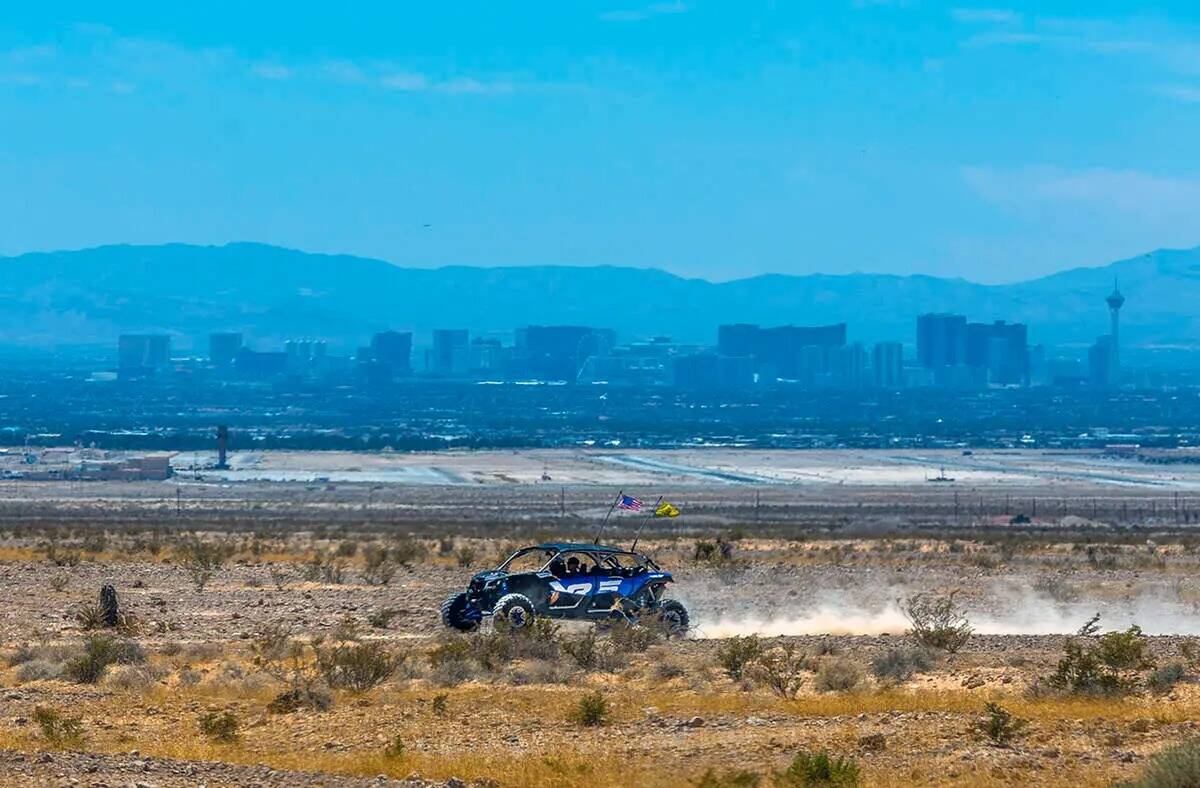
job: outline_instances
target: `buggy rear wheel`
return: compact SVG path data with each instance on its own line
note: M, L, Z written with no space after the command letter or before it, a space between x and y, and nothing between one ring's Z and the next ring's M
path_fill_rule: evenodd
M441 607L441 618L444 626L463 632L469 632L475 630L478 626L478 616L473 617L470 615L472 611L465 592L461 592L448 598Z
M668 636L684 637L689 629L689 613L683 604L673 599L663 600L659 608L657 616L658 621Z
M530 599L521 594L512 593L501 597L497 602L492 616L497 620L505 621L511 629L521 629L531 624L536 616L536 612Z

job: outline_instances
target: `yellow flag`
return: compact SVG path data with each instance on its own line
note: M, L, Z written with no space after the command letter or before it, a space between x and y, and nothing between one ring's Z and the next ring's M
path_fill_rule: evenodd
M654 516L659 517L665 517L672 518L677 516L680 514L680 510L672 504L664 501L654 510Z

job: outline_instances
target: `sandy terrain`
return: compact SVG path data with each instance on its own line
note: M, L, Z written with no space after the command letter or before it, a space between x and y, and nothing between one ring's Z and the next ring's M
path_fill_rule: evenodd
M1097 538L1091 543L1006 538L993 530L974 540L888 536L844 540L737 537L728 557L700 557L696 538L652 539L645 548L677 573L673 595L687 604L696 623L691 638L617 647L601 632L599 646L613 649L611 662L584 668L567 650L588 634L586 625L565 625L552 642L497 658L495 640L449 635L440 628L436 609L443 598L517 542L489 537L415 540L387 532L326 534L281 530L232 537L209 531L200 540L229 548L202 584L190 562L186 537L138 529L96 539L97 528L82 524L8 535L0 543L0 580L8 600L0 615L7 658L0 670L0 784L293 785L369 784L378 778L513 785L724 785L740 771L762 775L787 768L798 752L823 750L855 760L862 785L1100 785L1135 776L1153 753L1195 734L1200 705L1190 648L1200 597L1194 541ZM334 633L346 620L358 625L360 642L376 644L399 661L395 671L369 690L329 689L330 709L275 713L269 705L287 686L255 657L256 644L270 625L286 625L305 638ZM1045 691L1069 635L1098 610L1105 632L1138 623L1150 634L1144 645L1157 666L1180 664L1181 678L1155 690L1146 684L1154 669L1139 666L1130 691L1108 697ZM928 662L900 680L877 677L875 667L889 652L913 648L896 601L918 591L955 594L976 631L958 653L931 652ZM76 614L106 582L116 584L122 608L132 614L141 658L109 667L95 685L72 680L69 667L87 636ZM790 690L781 695L753 665L733 678L722 660L732 636L756 635L771 654L786 645L803 657ZM991 700L1028 722L1008 746L997 747L972 730ZM80 719L78 739L53 739L37 722L38 707ZM224 743L200 733L201 717L228 711L239 721L236 738ZM364 555L379 547L401 560L386 584L370 583ZM589 728L573 716L583 696L598 691L609 708L604 724ZM458 641L467 651L461 662L437 662Z

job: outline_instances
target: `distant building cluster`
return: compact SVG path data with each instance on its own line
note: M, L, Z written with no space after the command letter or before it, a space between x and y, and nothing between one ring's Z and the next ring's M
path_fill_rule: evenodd
M718 326L715 345L681 345L664 336L620 345L613 330L592 327L531 325L518 328L511 346L494 337L473 337L466 328L434 329L428 345L417 350L412 332L390 330L377 333L350 357L332 355L322 339L287 340L282 349L261 350L250 347L239 332L210 334L205 368L229 379L260 380L291 377L384 385L408 378L463 380L534 381L637 386L671 386L683 389L736 389L781 382L809 389L852 390L860 389L1024 387L1034 385L1085 385L1112 387L1121 382L1119 314L1125 300L1116 286L1107 299L1111 329L1088 350L1086 369L1078 360L1047 360L1042 346L1029 345L1027 325L1004 321L970 322L965 314L931 313L917 315L915 356L907 357L900 341L882 341L869 346L847 340L847 324L765 327L745 322ZM137 380L159 377L187 366L172 356L170 337L164 334L121 335L118 346L118 378Z

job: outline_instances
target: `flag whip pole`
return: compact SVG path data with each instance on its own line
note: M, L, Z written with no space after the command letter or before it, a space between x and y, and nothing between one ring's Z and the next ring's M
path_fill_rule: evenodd
M598 545L601 536L612 513L622 498L623 494L623 490L618 492L618 493L600 526L600 527L593 543Z
M640 535L645 525L654 515L663 501L663 496L660 495L655 505L643 519L635 535L630 551L634 551L640 538Z

